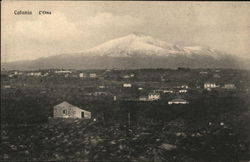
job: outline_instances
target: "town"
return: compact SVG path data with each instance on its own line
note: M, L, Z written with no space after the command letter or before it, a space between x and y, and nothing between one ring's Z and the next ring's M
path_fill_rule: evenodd
M1 71L1 94L2 136L3 154L1 158L5 160L91 160L162 161L237 161L249 159L249 114L249 102L250 71L246 70L224 69L192 69L180 67L176 69L138 69L130 70L114 69L94 70L52 69L29 71Z

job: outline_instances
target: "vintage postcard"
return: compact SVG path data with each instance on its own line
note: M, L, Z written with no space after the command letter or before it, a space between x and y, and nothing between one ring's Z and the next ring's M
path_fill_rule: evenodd
M250 2L200 2L134 1L1 1L1 148L0 161L160 161L215 162L250 161L250 113L249 109L250 103Z

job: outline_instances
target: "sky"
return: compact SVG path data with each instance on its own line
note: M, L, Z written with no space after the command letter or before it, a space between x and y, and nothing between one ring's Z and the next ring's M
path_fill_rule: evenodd
M160 1L156 2L150 1L91 1L33 1L2 1L1 8L1 62L9 62L23 60L29 60L61 54L77 53L98 45L106 41L127 35L134 32L140 32L164 41L184 46L204 46L219 50L242 57L250 58L250 2L168 2ZM32 11L32 15L15 15L14 10ZM39 15L38 11L50 11L52 15Z

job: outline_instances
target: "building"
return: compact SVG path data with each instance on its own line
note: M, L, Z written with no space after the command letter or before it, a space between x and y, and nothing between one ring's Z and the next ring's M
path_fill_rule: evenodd
M214 74L213 77L216 78L220 78L222 77L218 74Z
M43 74L40 72L31 72L27 73L27 76L41 76Z
M106 87L104 85L100 85L99 87L100 89L104 89Z
M45 77L49 75L49 73L45 73L41 76L44 77Z
M232 90L236 89L236 86L233 84L225 84L222 88L230 90Z
M181 89L177 92L182 93L187 93L188 92L187 89Z
M8 77L13 77L15 75L13 74L9 74Z
M124 82L123 87L127 88L131 88L132 86L133 85L129 83L125 83Z
M94 92L93 95L96 96L107 95L109 93L105 92Z
M90 73L89 76L91 78L97 78L97 74L95 73Z
M79 73L79 78L85 78L86 76L86 74L84 73Z
M167 103L170 105L175 104L189 104L189 102L185 100L180 98L175 98L177 99L171 100Z
M202 72L198 72L202 75L207 75L209 73L205 71L200 71Z
M55 106L54 106L53 110L54 118L78 118L87 119L91 119L91 112L84 110L83 110L80 108L76 106L72 105L65 101L61 103Z
M5 85L3 86L6 90L7 89L11 88L11 85Z
M148 99L148 97L146 96L140 96L139 99L139 101L147 101Z
M159 100L160 98L160 93L149 93L148 96L148 100L151 101Z
M72 73L72 71L68 70L58 70L54 72L57 74L61 74Z
M218 86L214 83L207 82L205 83L204 84L204 89L208 89L217 88Z
M143 88L141 87L139 87L138 90L143 90Z
M187 86L189 85L181 85L181 88L186 89L190 88Z
M163 90L163 93L173 93L173 90Z
M127 79L131 77L128 75L123 76L124 79Z
M14 75L22 75L24 73L17 71L16 72L15 70Z

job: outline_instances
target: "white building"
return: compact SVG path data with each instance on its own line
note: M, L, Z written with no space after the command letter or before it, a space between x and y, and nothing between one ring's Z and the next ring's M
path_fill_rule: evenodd
M225 89L236 89L236 86L233 84L226 84L222 87Z
M54 118L78 118L87 119L91 119L91 112L85 110L79 109L81 108L72 105L65 101L61 103L55 106L54 106L53 110Z
M173 90L163 90L163 93L173 93Z
M67 70L59 70L55 71L56 74L60 74L73 73L71 71Z
M160 98L160 93L149 93L148 96L148 100L151 101L159 100Z
M131 77L128 75L123 76L124 79L127 79Z
M99 87L100 89L104 89L106 87L104 85L100 85Z
M132 86L133 85L129 83L125 83L124 82L123 87L127 88L131 88Z
M14 75L22 75L24 73L17 71L16 72L15 70Z
M213 77L216 78L220 78L222 77L218 74L214 74Z
M182 93L187 93L188 90L186 89L181 89L177 92Z
M79 78L85 78L86 76L86 74L84 73L79 73Z
M211 83L207 82L208 83L204 83L204 89L208 89L217 88L218 87L215 83Z
M136 75L132 74L129 74L131 75L124 75L123 78L125 79L132 78Z
M43 74L40 72L31 72L27 73L27 76L41 76Z
M205 71L201 71L200 74L205 75L209 73Z
M97 77L96 73L90 73L89 76L91 78L97 78Z
M107 95L109 93L105 92L94 92L93 95L96 96Z
M146 96L140 96L139 99L139 101L147 101L148 99L148 97Z
M11 88L11 85L4 85L4 88L7 89Z
M187 86L189 85L181 85L181 88L186 89L190 88Z
M49 75L49 73L45 73L41 76L44 77L45 77Z
M189 102L185 100L180 98L175 98L177 99L171 100L167 103L170 105L175 104L189 104Z

